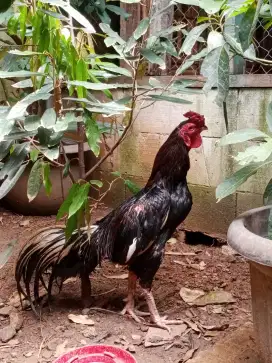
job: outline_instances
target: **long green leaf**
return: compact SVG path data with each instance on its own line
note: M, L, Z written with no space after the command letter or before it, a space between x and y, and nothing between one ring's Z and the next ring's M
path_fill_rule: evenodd
M7 78L21 78L35 76L43 76L43 74L39 72L35 72L20 70L22 71L11 71L13 72L0 71L0 78L4 79Z
M272 151L272 139L269 139L267 142L258 144L259 145L254 145L249 147L244 151L238 153L234 158L239 164L239 165L244 166L249 164L253 162L255 163L259 162L263 162L268 159L271 155Z
M7 177L1 185L0 188L0 199L1 199L6 196L9 192L15 185L23 173L27 165L28 164L24 164L19 167L19 170L18 167L19 166L17 163L17 172L16 172L10 176Z
M123 68L113 65L111 66L102 64L100 65L99 63L100 68L102 68L114 73L116 73L120 75L123 75L128 77L132 77L132 75L130 71L125 68Z
M13 145L13 141L1 141L0 144L0 161L2 161L8 154L10 150L12 145Z
M28 106L37 101L42 100L48 100L51 96L51 94L47 92L48 93L43 93L39 90L30 94L23 99L17 102L11 109L7 117L7 120L10 120L15 119L24 115L28 107Z
M149 94L147 100L152 100L152 99L160 101L165 101L173 103L186 104L192 104L192 102L187 100L186 100L176 97L169 96L163 95Z
M96 32L94 28L90 22L78 11L65 1L59 0L41 0L41 2L46 4L50 4L54 6L58 6L65 10L68 14L74 18L77 22L83 26L86 32L90 33L94 33Z
M24 127L26 131L37 131L41 124L40 121L40 117L37 115L30 115L26 117L24 123Z
M88 70L88 66L84 60L82 59L81 59L77 62L76 69L76 78L78 81L82 81L86 82L87 81L89 77ZM83 87L79 87L78 85L77 90L78 97L82 98L86 96L86 89Z
M43 165L41 161L37 160L34 164L30 172L28 180L27 189L27 194L29 201L30 202L35 199L39 192L42 185L42 175Z
M115 39L117 43L121 44L119 45L124 45L126 43L119 35L119 34L111 29L110 25L104 23L100 23L99 25L102 31L110 36L110 37Z
M124 10L124 9L119 6L111 5L106 5L106 9L109 10L114 13L121 16L122 17L126 20L132 15L128 13Z
M220 106L222 106L223 102L225 102L228 94L229 88L229 83L230 67L229 63L230 63L229 55L227 51L225 46L223 46L220 55L218 63L218 70L217 77L218 75L217 83L218 91L216 99L216 103Z
M208 28L209 24L202 24L200 25L195 27L189 32L184 41L181 49L186 55L190 55L192 51L192 49L198 39L203 32L205 30Z
M271 178L267 185L263 196L264 204L264 205L268 205L272 204L272 180Z
M46 109L42 116L40 122L41 120L41 125L45 128L53 128L56 123L56 120L57 118L55 110L52 108L48 108L50 109Z
M56 219L59 220L66 214L68 214L70 206L72 202L74 197L75 197L79 190L80 186L79 184L73 184L69 191L68 195L62 204L57 214L57 215Z
M8 261L11 256L12 252L14 247L17 242L17 240L12 240L8 245L3 252L0 253L0 269L4 267L4 266Z
M99 180L90 180L90 184L92 185L96 185L97 187L102 188L103 184L103 182Z
M130 192L134 194L134 195L138 193L141 189L140 187L130 180L128 179L126 179L124 183L126 185Z
M135 30L133 34L133 38L134 37L136 41L137 40L146 33L149 27L150 23L150 18L146 18L142 19Z
M219 201L228 196L234 193L240 185L242 185L249 177L253 175L262 167L269 166L272 162L272 160L268 162L255 164L255 163L246 166L242 168L236 172L230 177L225 180L220 184L218 186L216 189L216 197Z
M89 117L85 117L86 136L87 138L88 144L90 148L96 156L98 156L100 152L100 147L99 143L101 142L100 139L101 134L97 124L95 120L93 118Z
M269 129L272 133L272 102L270 102L267 109L266 116L267 123L269 127Z
M7 175L10 179L17 171L19 166L24 162L29 150L29 143L21 143L23 144L18 144L14 145L13 150L7 161L5 163L3 168L1 169L0 174L0 180L5 178Z
M88 183L83 184L85 185L80 185L76 195L74 195L72 202L69 208L69 211L68 218L72 217L72 216L78 212L85 203L88 197L89 192L90 188L90 184Z
M229 85L229 58L228 53L224 46L218 47L214 49L207 55L202 64L201 68L201 72L207 79L207 80L203 88L203 92L208 92L212 87L217 86L218 90L217 103L219 104L226 99L228 93Z
M50 148L49 150L49 148L43 152L46 157L50 160L52 161L56 160L59 156L59 147L53 147L55 148Z
M52 191L52 184L50 178L50 164L48 163L43 163L43 184L47 195L50 196L50 195Z
M174 4L177 3L186 5L195 6L199 6L199 0L172 0L173 5Z
M220 146L235 144L244 142L250 140L257 139L255 138L265 139L269 138L269 136L261 131L257 129L253 129L248 128L244 129L243 129L232 132L223 137L220 141Z
M225 3L227 1L223 0L199 0L199 4L200 8L201 8L208 14L214 14L218 13L221 8Z
M166 68L165 61L154 52L152 50L148 49L143 49L142 48L141 53L147 60L153 64L158 64L162 70Z
M67 240L71 237L72 233L76 230L77 226L77 216L76 214L69 218L66 224L65 233L66 240Z

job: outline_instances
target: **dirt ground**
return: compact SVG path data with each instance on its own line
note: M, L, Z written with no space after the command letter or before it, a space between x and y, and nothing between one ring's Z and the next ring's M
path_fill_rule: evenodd
M55 297L50 310L46 307L43 309L41 321L37 320L31 311L23 311L23 326L12 340L6 343L0 343L0 362L6 363L17 362L23 363L52 362L58 354L68 348L97 343L114 344L130 350L134 355L138 363L170 363L185 362L193 353L197 354L206 347L210 346L245 322L250 321L250 298L249 271L246 262L239 256L225 254L220 245L211 246L203 245L200 240L191 245L184 243L183 232L179 232L167 247L167 254L155 278L153 290L157 306L161 314L173 319L182 319L186 324L184 332L166 345L147 347L142 343L147 333L148 326L136 323L129 318L118 314L124 306L123 300L126 296L127 282L123 275L127 272L124 268L105 263L103 267L95 272L91 278L94 298L93 306L105 309L105 311L90 310L89 317L95 322L92 327L71 322L68 318L68 314L82 314L80 299L79 280L73 281L66 284L61 294ZM0 272L0 305L5 306L10 304L9 299L17 291L14 277L14 264L20 249L37 229L55 224L55 217L25 217L2 210L0 214L0 252L13 238L18 240L12 258ZM182 287L193 289L201 289L206 292L215 291L226 291L231 293L236 303L216 305L191 306L184 302L179 293ZM0 316L0 329L8 324L8 317ZM139 295L142 311L147 308ZM98 212L96 217L107 213L105 209ZM181 254L173 256L173 252ZM180 253L192 254L185 256Z

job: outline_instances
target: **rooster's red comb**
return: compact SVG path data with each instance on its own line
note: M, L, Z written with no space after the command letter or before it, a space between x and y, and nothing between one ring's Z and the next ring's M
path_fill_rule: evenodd
M205 118L204 116L197 113L193 111L189 111L183 115L184 117L188 118L189 121L194 123L198 126L201 127L205 126Z

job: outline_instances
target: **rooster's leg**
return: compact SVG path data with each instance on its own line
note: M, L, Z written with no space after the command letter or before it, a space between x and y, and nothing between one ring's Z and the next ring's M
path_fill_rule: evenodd
M183 322L179 320L167 320L166 317L162 317L159 315L153 295L150 289L144 288L142 288L143 294L146 300L149 309L152 322L158 327L168 330L170 333L170 328L166 325L171 325L180 324Z
M90 307L92 303L91 290L91 284L89 276L89 274L85 272L81 272L80 274L81 282L81 297L84 308L86 308Z
M149 315L149 313L141 312L135 309L135 294L136 290L137 276L131 271L129 271L128 284L128 296L126 300L127 302L125 307L121 312L122 315L128 314L129 315L137 322L141 323L139 316L145 316Z

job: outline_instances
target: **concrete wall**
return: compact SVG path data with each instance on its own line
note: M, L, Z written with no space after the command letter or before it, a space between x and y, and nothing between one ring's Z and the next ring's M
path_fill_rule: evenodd
M141 186L145 184L151 170L155 155L172 130L178 125L186 111L193 110L205 115L209 130L203 134L203 147L190 151L191 165L188 180L194 199L193 209L185 224L187 228L207 232L225 234L230 223L236 215L246 210L262 205L262 194L267 183L272 176L272 170L268 168L260 173L254 176L246 183L240 187L237 193L217 203L215 197L215 188L223 179L235 170L235 165L231 156L235 152L242 149L242 146L220 148L216 146L217 141L226 133L223 111L213 102L217 91L212 91L206 96L200 94L194 95L186 95L182 97L194 102L190 105L180 105L163 102L158 102L151 107L141 111L132 131L113 156L103 164L103 173L95 176L112 180L110 172L118 170ZM267 105L272 99L272 89L265 89L242 88L231 90L228 99L228 115L230 131L250 127L255 127L267 132L265 117ZM112 191L106 198L105 203L114 207L131 194L121 181L114 184ZM2 91L0 86L0 100L4 99Z
M205 115L209 130L203 134L203 147L190 151L191 167L188 177L188 181L194 198L193 210L185 223L187 228L207 232L225 234L230 223L236 215L251 208L262 205L262 194L267 183L272 176L272 169L266 169L252 178L238 189L237 193L217 203L215 197L215 188L223 179L235 170L235 164L231 156L235 152L242 150L242 146L220 148L215 144L226 132L223 111L213 102L217 91L211 91L208 96L200 95L186 95L182 97L194 102L190 105L180 105L163 102L158 102L154 105L141 111L137 120L134 125L133 130L103 170L118 170L125 174L140 185L144 185L149 175L154 158L159 148L171 132L181 121L182 114L191 109ZM228 115L230 131L250 127L255 127L267 132L267 127L265 123L265 116L267 105L272 99L272 89L232 89L228 98ZM130 194L120 182L114 189L108 200L114 205Z

